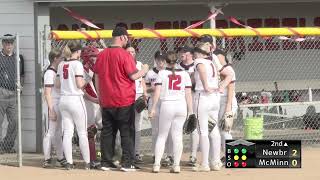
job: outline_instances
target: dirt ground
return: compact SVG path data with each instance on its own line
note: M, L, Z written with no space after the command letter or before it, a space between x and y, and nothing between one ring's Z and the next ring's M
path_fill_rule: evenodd
M130 178L132 180L172 180L170 179L179 180L192 180L199 179L197 180L217 179L230 180L274 180L278 179L285 180L299 180L303 179L308 180L319 180L320 178L319 164L320 160L320 148L302 148L302 169L223 169L218 172L201 173L197 172L192 172L189 167L184 166L180 174L171 174L167 168L162 168L160 173L156 174L151 173L152 164L145 165L141 171L137 172L128 172L126 173L118 171L108 171L106 172L95 170L86 171L81 169L75 169L70 171L66 171L61 169L45 169L41 168L42 155L33 154L25 155L24 160L24 165L22 168L0 165L0 180L24 180L28 179L37 180L85 180L108 179L126 179ZM188 156L185 154L182 159L186 161ZM78 163L79 165L83 163Z

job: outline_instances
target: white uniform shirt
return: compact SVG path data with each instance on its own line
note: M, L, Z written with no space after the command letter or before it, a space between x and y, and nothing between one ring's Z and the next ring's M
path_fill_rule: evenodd
M52 68L48 68L45 72L44 77L44 85L45 87L49 87L53 88L51 90L51 94L52 98L56 99L60 98L60 90L55 87L54 85L57 72L56 70Z
M70 60L68 61L64 61L59 64L57 74L58 75L60 79L61 85L60 92L61 90L61 95L69 96L73 96L82 95L84 94L82 90L77 87L76 82L76 77L83 77L84 73L84 69L82 64L80 61L76 60Z
M142 77L136 80L135 81L136 90L136 94L143 94L143 93L142 78ZM136 66L136 68L140 71L142 68L142 63L139 61L137 61Z
M196 69L199 64L203 64L205 66L208 86L211 88L218 88L219 79L218 78L218 74L217 70L215 66L212 62L211 60L203 59L204 58L200 58L195 60L195 74L194 74L196 85L195 90L198 91L203 91L204 89L198 70Z
M214 54L212 54L213 59L212 59L214 64L218 70L219 73L224 70L226 70L230 72L231 73L233 73L232 80L230 83L234 83L236 79L234 69L229 65L225 65L223 66L220 62L219 58ZM224 90L224 92L220 95L223 96L227 96L228 94L227 86Z
M153 87L155 86L156 78L157 80L159 71L155 68L151 69L153 70L149 70L145 77L145 81L146 85ZM153 94L152 92L151 95Z
M161 85L161 89L160 98L162 100L181 100L185 99L185 88L191 88L192 84L191 85L191 80L189 75L187 72L180 69L176 69L175 71L175 75L173 75L171 70L168 68L164 69L166 70L161 70L158 77L156 81L156 85Z
M235 83L236 79L234 70L230 65L226 65L222 67L219 71L220 73L222 70L226 70L232 73L233 73L232 79L230 83ZM223 94L220 95L222 96L227 96L228 94L228 90L227 86L224 90Z

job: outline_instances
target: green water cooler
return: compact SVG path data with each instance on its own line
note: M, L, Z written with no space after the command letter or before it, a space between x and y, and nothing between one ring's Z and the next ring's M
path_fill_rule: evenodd
M253 117L249 118L246 118L244 121L244 127L245 139L255 139L260 140L258 139L263 139L263 117Z

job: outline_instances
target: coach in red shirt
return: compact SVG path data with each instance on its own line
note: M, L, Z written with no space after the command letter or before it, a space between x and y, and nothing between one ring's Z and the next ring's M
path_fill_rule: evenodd
M121 144L123 152L121 166L121 171L134 171L139 168L134 163L134 151L135 127L135 113L134 109L135 95L135 80L143 76L147 73L149 68L148 65L143 65L142 70L138 71L136 67L135 61L131 55L124 49L128 42L128 34L125 28L121 27L117 27L112 31L113 41L111 46L103 50L98 56L97 61L94 66L96 88L102 110L102 121L103 127L101 135L101 170L108 170L116 167L113 163L114 150L116 133L119 129L121 137Z

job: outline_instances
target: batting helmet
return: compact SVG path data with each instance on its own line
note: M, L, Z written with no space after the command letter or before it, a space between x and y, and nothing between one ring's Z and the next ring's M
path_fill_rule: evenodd
M88 46L84 48L83 47L81 54L81 59L83 60L83 64L86 65L86 64L88 65L90 69L92 69L95 62L93 62L91 57L98 57L96 56L100 53L99 52L98 48L97 48L93 46Z

